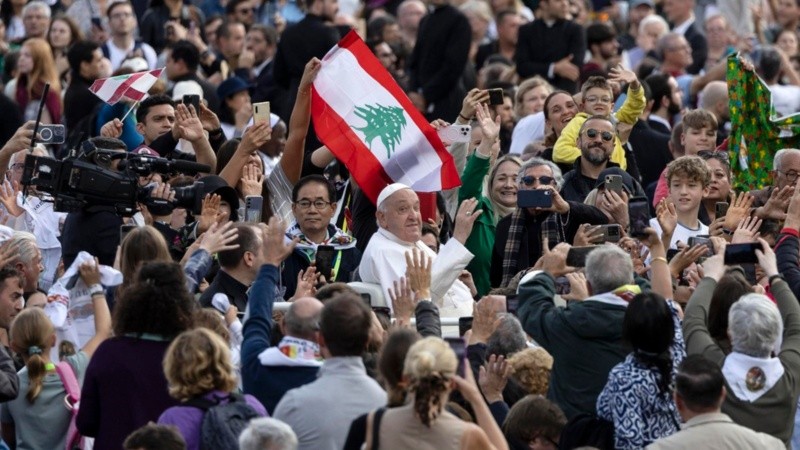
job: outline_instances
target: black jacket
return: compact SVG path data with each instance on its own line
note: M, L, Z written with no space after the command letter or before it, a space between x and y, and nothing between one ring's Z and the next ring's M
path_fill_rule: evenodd
M563 182L560 194L565 200L583 203L588 195L595 186L596 180L583 175L580 167L581 157L578 157L573 164L572 169L564 174ZM608 161L606 167L619 167L618 164Z
M212 307L212 302L213 296L217 293L222 293L228 296L230 304L235 306L240 312L244 312L246 308L248 299L247 294L248 286L241 283L226 273L224 269L218 271L213 281L200 297L199 301L203 307Z
M541 245L542 223L549 214L530 215L525 211L525 231L522 235L514 273L518 272L533 266L542 254ZM570 211L568 217L564 215L561 219L566 220L565 231L567 243L571 243L580 225L585 223L594 224L605 224L609 221L603 212L592 206L570 201ZM492 254L492 260L490 277L492 286L497 287L501 284L503 271L503 260L506 243L508 239L512 215L510 214L497 223L495 242ZM551 248L558 242L553 241L550 242Z
M633 149L642 179L642 185L647 186L654 182L657 182L660 175L666 166L673 158L669 150L668 143L671 135L660 132L650 126L650 122L640 120L634 125L629 138L629 142Z
M649 127L658 132L666 134L671 136L671 129L662 123L662 122L649 119L648 118L647 123Z
M420 21L417 42L409 62L410 87L412 91L421 91L429 107L433 104L433 110L426 115L430 119L440 118L448 121L454 121L461 109L463 98L466 94L466 88L462 79L468 60L471 30L468 20L459 10L450 5L439 6Z
M300 271L305 270L310 266L310 262L306 253L299 249L295 249L292 253L283 263L281 273L281 284L285 289L284 298L289 299L294 295L297 287L297 277ZM335 252L335 260L341 257L341 262L339 268L333 281L346 283L352 281L352 274L359 265L361 260L361 251L354 247L348 249L340 250Z
M89 89L93 81L85 79L81 77L73 72L73 78L64 95L64 111L65 125L69 131L78 124L82 118L90 116L94 111L96 106L102 103L101 99L92 93Z
M705 65L708 55L708 45L705 37L697 28L697 21L688 28L684 34L684 36L690 45L692 50L693 63L687 68L687 73L698 75Z
M549 77L548 73L550 65L568 56L572 55L572 63L578 67L582 67L586 50L585 31L581 26L571 21L558 20L552 27L548 27L544 21L538 19L533 22L520 27L515 57L518 75L523 79L538 75L548 80L556 89L561 89L574 94L577 90L577 83L556 75Z

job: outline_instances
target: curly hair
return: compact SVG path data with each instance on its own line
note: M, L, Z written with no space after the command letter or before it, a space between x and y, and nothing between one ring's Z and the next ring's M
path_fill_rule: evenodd
M682 176L694 181L698 181L705 187L709 185L711 176L707 165L703 159L697 156L688 155L677 158L668 164L666 174L667 181L671 184L672 179L677 176Z
M527 393L537 395L546 395L549 385L549 380L553 364L553 357L544 349L539 347L522 350L516 353L507 360L512 368L512 375L517 382L524 388Z
M233 391L237 385L237 381L231 361L231 356L227 345L220 336L205 328L199 328L181 333L171 344L166 353L163 363L164 373L168 382L170 396L184 402L214 390L229 392Z
M424 426L430 427L442 412L449 390L449 383L456 370L458 363L455 353L444 340L434 337L427 337L412 345L407 354L404 366L404 374L410 382L409 391L414 393L414 410Z
M192 327L194 314L198 304L187 290L185 277L180 264L172 262L146 262L138 271L133 284L123 291L114 309L113 321L114 335L119 336L132 333L138 335L149 333L165 336L171 338Z
M26 399L32 404L42 391L44 378L47 372L45 360L42 355L50 350L49 340L54 335L55 330L50 320L41 308L24 309L11 324L11 345L14 350L26 357L26 367L28 371L29 383Z
M227 327L224 318L220 312L212 308L200 308L195 312L194 319L194 328L205 328L215 333L219 336L226 342L230 342L230 332Z

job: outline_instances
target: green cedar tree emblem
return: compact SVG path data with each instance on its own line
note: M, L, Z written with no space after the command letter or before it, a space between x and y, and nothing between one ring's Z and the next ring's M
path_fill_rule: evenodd
M376 106L366 105L355 108L355 115L367 122L366 126L359 128L354 126L353 128L364 133L366 142L371 148L372 142L377 136L387 150L387 157L391 158L396 146L401 140L402 131L406 125L406 119L403 112L403 108L390 106L384 106L377 104Z

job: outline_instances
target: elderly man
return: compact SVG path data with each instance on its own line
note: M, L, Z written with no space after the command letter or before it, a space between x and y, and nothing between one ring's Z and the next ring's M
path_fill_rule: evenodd
M552 162L537 158L531 158L522 165L517 176L520 191L537 189L551 191L552 206L545 208L519 208L498 222L493 252L490 278L493 287L505 287L517 273L532 266L542 254L542 240L544 236L552 246L559 242L572 242L580 225L585 223L594 224L606 224L608 220L605 214L597 208L577 202L564 200L557 192L563 184L561 170Z
M44 266L42 263L42 253L37 244L35 236L28 232L20 231L16 231L13 236L2 244L1 251L10 251L13 257L9 262L23 277L24 285L24 293L26 298L38 290L40 274L44 271Z
M472 213L477 203L473 200L466 200L459 209L454 235L440 250L438 255L425 245L421 238L422 219L419 208L420 202L417 194L406 185L396 183L385 187L378 197L376 216L379 228L366 247L359 268L359 274L363 282L380 284L390 306L389 288L406 273L406 254L416 247L432 259L432 271L430 292L418 292L417 297L426 300L432 300L439 306L442 317L458 317L472 315L472 294L467 286L458 279L464 269L474 256L464 246L475 221L480 212Z
M789 203L794 191L794 187L800 174L800 150L788 148L780 150L776 153L773 159L773 185L760 190L751 191L750 194L755 198L752 207L756 207L755 215L762 219L784 220Z
M569 246L561 243L542 258L541 270L527 274L520 282L518 315L526 332L553 356L554 360L548 394L548 398L559 405L569 419L583 412L594 414L597 398L606 383L610 370L624 359L628 351L622 341L623 320L628 302L641 288L635 284L631 257L616 245L603 245L592 251L587 257L585 274L588 297L564 307L556 307L553 298L555 294L555 278L566 274L566 256ZM655 257L664 259L665 249L651 229L650 250ZM654 286L658 277L669 285L668 266L659 262L654 269Z
M49 29L51 16L51 10L47 3L37 0L29 2L23 9L22 14L23 25L25 30L25 37L19 43L27 39L36 38L46 39L47 31Z

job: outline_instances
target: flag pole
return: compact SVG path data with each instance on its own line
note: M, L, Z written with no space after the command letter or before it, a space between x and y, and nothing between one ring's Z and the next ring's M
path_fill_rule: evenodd
M140 103L138 99L131 107L123 116L120 120L120 122L124 122L124 121L131 112L138 107L139 102Z

